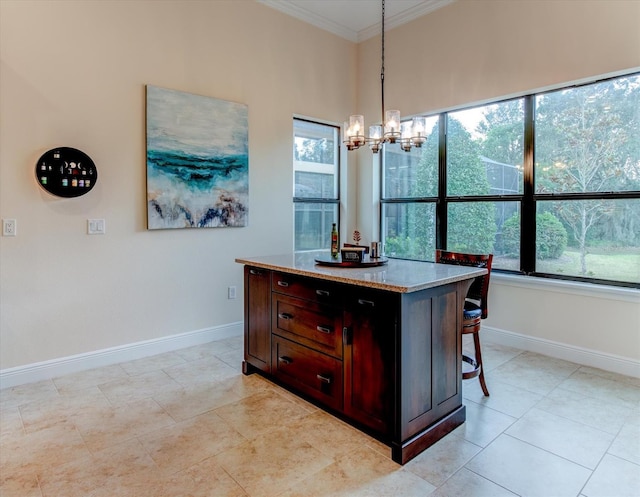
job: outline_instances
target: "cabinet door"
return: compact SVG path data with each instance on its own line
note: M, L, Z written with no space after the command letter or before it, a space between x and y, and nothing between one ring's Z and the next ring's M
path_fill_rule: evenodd
M399 333L401 346L399 371L402 388L399 399L400 413L401 440L407 440L457 409L462 404L461 389L461 320L466 288L464 282L451 284L409 293L402 295L400 326Z
M245 300L244 323L244 329L245 349L243 371L247 373L251 371L247 364L266 372L271 372L271 272L267 270L245 266L244 271L244 296Z
M355 287L346 299L343 336L344 346L344 374L345 378L344 397L344 411L348 416L386 436L391 434L393 426L395 372L395 345L397 313L397 296L391 292L379 291Z

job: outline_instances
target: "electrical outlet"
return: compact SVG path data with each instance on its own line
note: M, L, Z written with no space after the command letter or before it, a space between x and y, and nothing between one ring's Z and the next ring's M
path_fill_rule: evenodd
M3 236L16 236L17 234L17 223L16 219L4 219L3 222Z
M98 234L105 234L106 230L105 219L87 219L87 231L89 235Z
M235 299L236 297L236 286L229 286L228 289L228 299Z

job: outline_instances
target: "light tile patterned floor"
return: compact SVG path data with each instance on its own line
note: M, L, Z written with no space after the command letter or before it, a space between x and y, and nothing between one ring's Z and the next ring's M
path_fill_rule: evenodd
M403 467L393 463L385 446L259 376L241 375L242 337L238 337L138 360L0 391L0 497L187 497L432 496L436 497L475 496L610 497L637 496L640 485L640 380L488 343L483 346L491 398L484 397L476 379L463 382L467 422Z

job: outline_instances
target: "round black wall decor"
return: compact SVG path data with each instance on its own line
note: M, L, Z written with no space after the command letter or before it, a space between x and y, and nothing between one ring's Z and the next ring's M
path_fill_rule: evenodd
M36 165L36 175L39 185L53 195L64 197L76 197L86 194L94 187L97 180L97 169L91 158L83 152L74 148L66 147L59 147L48 151L41 156Z

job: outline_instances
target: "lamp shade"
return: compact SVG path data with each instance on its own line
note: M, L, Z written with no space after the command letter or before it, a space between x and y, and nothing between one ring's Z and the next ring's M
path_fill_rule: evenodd
M382 137L382 126L378 125L373 125L369 127L369 135L372 140L380 140Z
M387 110L385 114L385 133L400 134L400 125L401 121L400 118L400 110Z
M351 115L349 123L349 135L352 137L363 136L364 130L364 115Z

